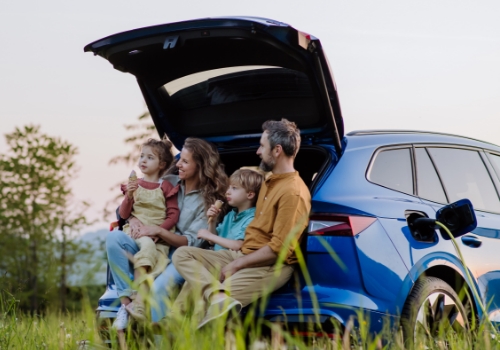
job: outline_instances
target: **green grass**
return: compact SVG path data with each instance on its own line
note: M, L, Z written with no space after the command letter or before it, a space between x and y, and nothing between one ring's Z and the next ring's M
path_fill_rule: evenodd
M227 324L223 319L214 321L200 331L196 329L204 307L199 297L194 299L188 308L189 314L182 316L174 311L168 321L155 338L149 323L130 327L126 334L127 348L131 350L157 348L183 350L250 349L254 350L273 349L336 349L398 350L405 349L400 328L391 326L386 321L380 334L370 334L368 320L359 312L356 318L348 321L345 330L336 324L319 324L319 315L308 315L306 327L300 330L315 335L307 338L297 335L293 326L285 323L272 323L257 317L264 310L267 297L263 298L250 309L244 318L236 318ZM111 344L105 344L100 337L101 324L97 321L93 306L89 303L89 296L83 295L80 310L66 313L48 312L43 315L30 315L17 310L18 303L12 295L0 290L0 349L118 349L117 333L109 327L110 331L106 335L112 340ZM443 329L435 336L419 335L415 343L415 349L479 349L483 350L500 349L500 343L491 327L489 320L484 320L467 334L459 335L455 333L445 334ZM311 284L303 255L299 250L297 254L301 271L307 284ZM312 303L318 311L319 305L316 296L311 293ZM330 253L335 263L341 263L332 248ZM333 339L323 336L327 327L329 335L334 334ZM280 254L277 264L282 264L285 254ZM193 291L194 295L199 295L199 291ZM90 300L96 300L96 296L91 296Z
M95 326L95 314L88 302L82 301L84 305L81 312L75 313L64 313L49 312L43 315L30 315L17 310L17 301L12 295L0 290L0 349L78 349L77 343L81 340L86 339L99 344L97 330Z
M401 334L390 330L388 326L378 335L368 334L368 325L359 314L360 324L356 329L353 322L349 322L347 332L342 333L338 328L334 331L336 335L334 339L319 337L303 338L293 334L293 330L287 330L283 324L272 324L256 317L253 309L244 320L231 321L227 327L223 321L213 323L205 329L197 332L198 317L192 315L172 318L161 332L161 348L170 349L198 349L203 350L228 349L374 349L404 349ZM66 313L50 312L42 316L25 314L16 310L16 300L10 295L0 293L1 310L0 321L0 349L103 349L108 348L99 337L94 310L87 301L83 300L82 312ZM441 340L431 339L423 337L417 340L416 349L493 349L500 348L500 344L491 335L486 325L469 334L469 342L454 335L443 335ZM128 349L144 349L155 348L155 341L149 326L136 326L126 334ZM312 319L310 330L319 333ZM119 349L118 343L114 341L110 348ZM116 339L116 334L112 330L110 334L112 339ZM87 345L83 345L84 340Z

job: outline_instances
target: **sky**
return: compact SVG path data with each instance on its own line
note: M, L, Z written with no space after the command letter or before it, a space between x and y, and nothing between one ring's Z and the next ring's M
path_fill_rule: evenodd
M109 190L117 183L126 179L131 169L124 165L108 165L110 159L127 151L123 140L127 135L123 125L133 123L146 109L134 76L117 71L105 60L82 51L85 45L103 37L119 32L152 25L206 17L235 16L257 16L278 20L319 38L329 59L336 80L346 131L369 129L406 129L436 131L462 135L500 144L500 2L496 0L469 1L333 0L276 0L272 1L198 0L169 1L145 0L26 1L0 0L0 154L7 151L3 135L27 124L40 124L43 132L70 142L80 150L76 160L80 169L78 177L72 184L76 199L92 202L88 217L97 221L88 230L105 227L113 218L102 219L102 208L118 189Z

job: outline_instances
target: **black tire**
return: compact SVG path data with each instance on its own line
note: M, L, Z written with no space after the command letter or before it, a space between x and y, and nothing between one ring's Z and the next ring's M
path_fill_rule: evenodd
M403 337L406 348L413 349L417 338L419 342L423 341L434 344L440 344L446 347L447 341L447 337L452 334L462 338L466 341L470 342L469 336L470 324L467 311L462 302L453 288L441 279L434 277L423 277L416 282L411 292L406 301L401 317L401 323L403 331Z

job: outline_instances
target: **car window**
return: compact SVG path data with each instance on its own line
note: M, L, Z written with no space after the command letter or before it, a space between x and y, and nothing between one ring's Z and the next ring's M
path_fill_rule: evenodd
M377 184L406 193L413 194L413 182L411 157L409 148L402 149L388 150L378 153L372 165L369 176L369 180Z
M194 129L198 137L209 137L215 135L226 135L259 133L263 122L270 119L279 119L283 116L288 116L304 130L322 127L324 123L324 114L322 110L322 105L315 90L315 85L311 84L310 77L304 72L286 68L269 66L239 66L237 67L227 67L190 74L172 81L168 82L157 89L162 107L174 117L168 117L169 127L174 129L180 134L191 135Z
M243 72L261 69L268 69L279 68L281 67L265 66L239 66L235 67L229 67L194 73L177 79L163 85L170 96L183 89L199 84L203 83L211 79L234 73Z
M427 148L436 166L444 186L450 202L454 202L460 199L467 198L471 201L476 209L480 209L488 211L500 212L500 201L488 172L478 152L470 150L446 148Z
M170 97L170 102L180 111L188 111L200 108L233 104L248 101L265 101L271 99L287 100L294 99L302 99L309 100L314 98L309 79L305 73L280 67L262 66L241 66L223 68L196 73L177 79L164 85L159 89L164 89Z
M499 179L500 177L500 156L489 153L488 152L488 156L491 161L491 162L498 177Z
M448 203L441 182L429 156L425 148L415 148L416 166L416 175L418 196L429 200L441 203Z

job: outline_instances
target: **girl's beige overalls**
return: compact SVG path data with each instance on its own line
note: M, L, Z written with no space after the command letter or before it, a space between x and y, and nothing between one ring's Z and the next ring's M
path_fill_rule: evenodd
M131 215L137 218L145 225L153 225L160 226L164 221L166 217L166 210L165 197L161 187L163 179L160 179L158 188L151 190L143 188L139 185L133 196L134 202ZM154 243L150 237L143 236L135 240L140 250L133 256L134 269L141 267L148 266L152 269L148 277L154 278L164 271L169 262L168 256L169 250L169 246L164 243ZM123 226L123 231L130 235L130 228L128 224Z

